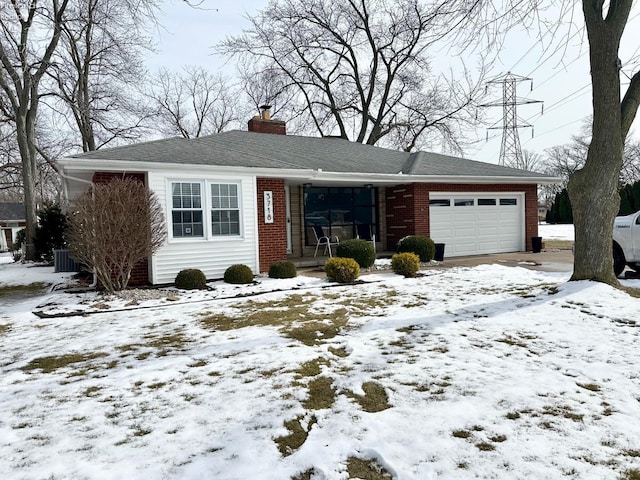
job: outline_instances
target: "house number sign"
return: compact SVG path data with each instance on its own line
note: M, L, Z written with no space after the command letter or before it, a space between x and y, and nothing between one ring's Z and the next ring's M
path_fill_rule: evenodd
M273 191L264 191L264 218L265 223L269 224L270 223L274 223L273 202Z

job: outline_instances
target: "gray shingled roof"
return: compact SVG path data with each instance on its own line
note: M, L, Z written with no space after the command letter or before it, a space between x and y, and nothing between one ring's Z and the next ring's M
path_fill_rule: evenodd
M13 203L10 202L6 203L0 203L0 221L14 221L25 220L26 216L26 212L25 207L23 203Z
M172 138L74 155L69 158L121 161L140 161L160 163L295 169L321 169L325 172L350 173L397 174L401 172L405 174L443 176L524 177L540 177L545 175L462 158L427 152L410 153L351 142L343 139L328 137L324 138L256 133L236 130L194 139Z

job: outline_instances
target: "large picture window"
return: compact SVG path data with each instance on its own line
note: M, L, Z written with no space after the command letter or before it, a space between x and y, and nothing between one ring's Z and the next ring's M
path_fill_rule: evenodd
M212 235L216 236L229 235L240 235L240 213L239 209L238 184L211 184L211 215Z
M201 183L181 182L175 182L171 184L172 198L172 230L174 238L193 237L204 237Z
M358 231L358 226L368 227L371 233L377 235L377 189L362 187L304 187L304 201L306 245L316 245L313 226L322 226L325 235L337 236L342 240L355 238Z

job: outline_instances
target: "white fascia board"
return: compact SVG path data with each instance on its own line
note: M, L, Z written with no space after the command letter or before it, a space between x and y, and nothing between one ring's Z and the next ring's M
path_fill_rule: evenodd
M339 181L344 182L360 182L376 184L403 183L436 183L455 184L459 183L466 184L551 184L559 183L564 180L559 177L536 176L526 177L494 176L460 176L418 175L392 174L363 174L338 172L319 172L309 179L314 181L335 182Z

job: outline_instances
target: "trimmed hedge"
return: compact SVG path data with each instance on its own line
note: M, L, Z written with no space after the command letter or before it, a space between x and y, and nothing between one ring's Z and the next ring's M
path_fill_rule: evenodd
M224 274L224 282L232 284L248 284L253 282L254 276L252 270L247 265L241 264L234 264L227 268Z
M349 258L333 257L326 261L324 268L328 280L340 283L352 283L357 279L360 273L360 268L357 262L353 259Z
M420 268L420 259L416 254L409 252L394 254L391 261L392 269L394 273L408 278L415 277Z
M201 270L197 269L184 269L179 272L176 277L174 282L176 287L180 289L188 290L199 289L206 289L206 276Z
M398 243L397 248L397 253L402 253L409 252L418 255L420 262L429 262L434 258L435 252L435 243L429 237L421 235L411 235L401 239Z
M352 258L359 264L360 268L369 268L374 265L376 257L373 245L368 241L361 239L349 239L338 244L336 252L338 257L345 258Z
M293 262L285 260L283 261L279 261L274 263L270 266L268 275L270 278L279 279L293 278L297 276L297 272L296 267Z

